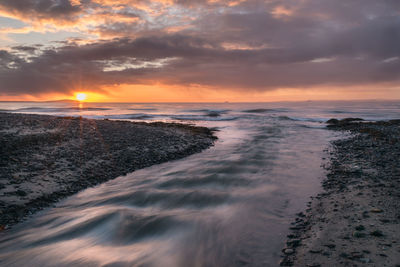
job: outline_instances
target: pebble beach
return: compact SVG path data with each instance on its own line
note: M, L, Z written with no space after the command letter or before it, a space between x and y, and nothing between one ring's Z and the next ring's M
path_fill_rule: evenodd
M157 122L153 123L86 119L79 117L61 117L41 115L0 113L0 222L0 228L4 230L39 210L49 206L54 203L81 190L148 166L181 158L201 151L213 145L215 138L208 128L191 126L186 124L166 123Z
M328 152L329 156L326 166L327 176L323 183L324 191L316 196L308 203L308 209L300 213L290 228L293 232L288 235L286 246L282 251L283 257L280 266L377 266L400 266L400 234L399 230L400 214L400 169L399 165L400 153L400 120L396 120L376 122L364 122L362 119L349 119L339 120L333 119L328 122L328 128L337 131L344 131L348 136L333 142Z

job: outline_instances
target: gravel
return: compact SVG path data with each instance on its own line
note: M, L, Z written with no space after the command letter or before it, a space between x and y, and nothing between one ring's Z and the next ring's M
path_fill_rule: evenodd
M349 118L343 120L331 119L328 123L327 127L332 130L347 131L351 136L333 142L330 151L330 163L326 168L328 173L323 183L324 192L312 198L308 209L297 217L292 228L292 232L288 237L287 245L283 250L281 266L400 266L400 128L400 120L373 122L366 122L358 118ZM292 239L301 240L297 247L290 244ZM288 255L284 253L288 248L296 251Z
M153 123L86 119L79 117L59 117L42 115L24 114L0 113L0 230L6 229L22 220L27 216L52 204L65 197L84 189L148 166L181 158L199 152L212 146L216 138L208 128L182 124L157 122Z

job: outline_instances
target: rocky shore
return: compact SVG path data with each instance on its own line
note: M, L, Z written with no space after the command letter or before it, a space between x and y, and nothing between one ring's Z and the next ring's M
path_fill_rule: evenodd
M305 212L301 212L293 223L282 256L281 266L378 266L400 267L400 120L381 122L365 122L360 119L349 119L340 120L333 119L328 122L328 128L334 130L349 131L350 135L343 139L334 141L329 151L330 157L330 163L326 167L328 174L323 183L324 192L311 199Z
M29 215L54 203L60 199L86 188L151 165L181 158L203 150L213 145L216 138L208 128L172 123L136 123L125 121L95 120L80 118L22 114L0 113L0 230L6 229Z

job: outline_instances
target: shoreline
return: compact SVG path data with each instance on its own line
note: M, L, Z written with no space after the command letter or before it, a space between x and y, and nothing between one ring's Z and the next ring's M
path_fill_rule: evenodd
M205 127L198 127L185 124L156 122L152 123L123 121L86 119L79 117L61 117L44 115L6 113L0 113L0 231L7 229L34 213L55 203L61 199L85 189L145 167L169 161L183 158L208 148L213 145L216 138L211 130Z
M400 266L400 152L400 120L396 120L381 122L365 122L360 119L347 119L339 120L333 119L328 121L328 129L350 132L350 136L332 142L329 153L330 164L324 168L328 171L326 179L322 183L324 191L316 196L311 198L306 211L298 213L297 217L290 228L291 232L287 237L286 247L282 249L282 255L281 266L307 266L311 267L326 266Z

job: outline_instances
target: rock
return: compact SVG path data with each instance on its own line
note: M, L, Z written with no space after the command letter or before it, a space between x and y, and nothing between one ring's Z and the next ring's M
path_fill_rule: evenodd
M341 120L340 119L340 123L346 123L358 121L364 121L364 119L360 118L345 118Z
M330 125L337 126L346 126L350 124L355 122L364 121L363 119L359 118L345 118L340 120L333 118L329 120L326 123Z
M286 257L285 258L281 260L279 265L282 266L293 266L293 262L289 259Z
M331 249L332 249L336 247L336 245L334 244L327 244L323 246L330 248Z
M293 239L291 240L290 240L286 242L288 246L295 247L299 246L301 242L301 240L299 239Z
M28 194L24 191L22 190L18 190L14 193L16 193L16 195L21 196L25 196Z
M385 235L381 232L383 231L378 230L374 230L376 231L370 232L370 235L377 237L381 237Z
M305 214L302 212L298 213L297 212L297 216L301 217L305 217Z
M339 124L339 120L334 118L331 119L325 122L328 124L335 124L333 125Z
M363 263L370 263L371 261L371 259L367 258L360 258L359 261Z
M360 238L362 238L366 237L366 234L358 231L354 231L356 232L353 232L353 237Z
M350 256L350 255L344 252L342 254L341 252L339 256L343 258L349 258Z
M322 249L320 250L309 250L309 253L316 254L322 253Z
M358 259L363 257L363 256L362 252L358 252L356 251L351 253L351 257L354 259Z
M355 228L357 231L361 231L365 230L365 227L362 225L358 225L360 226L356 226Z
M289 255L293 254L294 252L294 250L289 248L284 250L284 254Z
M383 210L376 208L374 208L370 210L370 212L375 213L382 213L383 211Z

